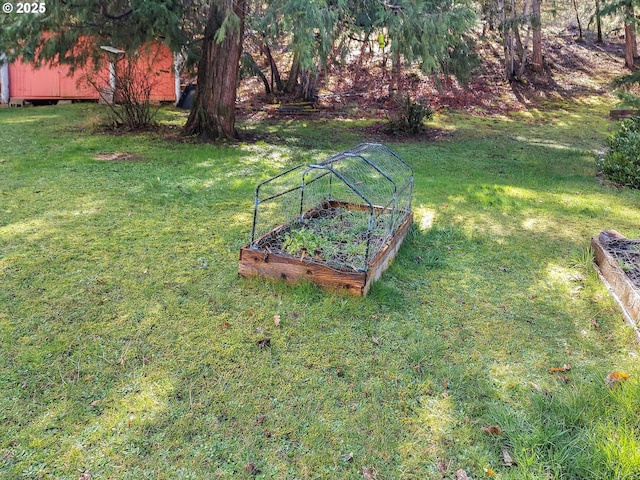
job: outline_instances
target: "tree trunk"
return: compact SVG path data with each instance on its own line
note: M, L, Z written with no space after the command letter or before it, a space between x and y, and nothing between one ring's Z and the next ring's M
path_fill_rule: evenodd
M527 0L525 3L523 13L523 18L527 20L526 36L524 42L521 41L517 26L514 26L519 51L520 61L520 67L518 73L518 78L523 79L524 71L528 63L530 63L527 57L527 53L529 49L529 42L531 37L532 23L532 16L529 11L531 4L531 0Z
M301 74L301 98L305 101L310 102L314 102L316 99L316 91L318 80L318 75L313 73L308 70L304 70Z
M398 50L394 49L392 52L392 67L391 80L389 86L389 98L395 98L400 90L401 76L402 71L400 54Z
M625 22L625 66L629 68L634 68L634 52L636 48L635 45L636 41L635 36L635 26L632 19L634 14L633 10L633 6L631 4L627 4L625 8L625 13L626 17Z
M242 43L244 32L245 0L211 0L210 11L206 27L198 69L198 81L194 103L189 117L183 131L183 136L197 135L204 139L234 139L238 137L235 127L235 107L240 58L242 51ZM226 31L224 37L220 39L216 38L224 23ZM237 22L233 22L234 15Z
M501 23L500 28L502 36L504 56L504 69L505 79L508 81L513 81L515 74L515 64L513 38L513 32L510 24L512 20L511 16L507 15L507 9L511 7L503 0L498 0L498 5Z
M261 52L266 56L270 66L271 76L271 89L274 90L274 81L275 83L275 89L278 91L283 91L284 87L281 78L277 65L272 55L270 48L264 39L259 46Z
M577 5L577 0L573 0L573 4L576 16L576 19L578 27L578 40L583 40L583 35L581 22L579 14L578 3Z
M296 52L293 59L286 85L285 91L289 93L294 93L298 85L298 77L300 73L300 54Z
M603 39L602 28L600 12L600 2L599 0L595 0L595 4L596 8L595 17L596 22L597 36L596 43L603 43Z
M543 69L542 40L541 25L541 0L532 0L532 17L531 21L532 27L532 57L531 61L534 71L541 72Z

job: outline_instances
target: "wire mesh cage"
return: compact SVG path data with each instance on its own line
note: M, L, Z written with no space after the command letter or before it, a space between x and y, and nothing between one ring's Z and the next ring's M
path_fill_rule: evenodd
M340 153L320 163L298 165L260 183L256 188L252 232L249 250L265 252L283 259L289 258L305 265L321 265L336 272L355 273L366 273L376 266L382 253L392 245L395 255L398 232L403 231L402 239L411 220L411 201L413 185L413 169L385 145L366 143Z

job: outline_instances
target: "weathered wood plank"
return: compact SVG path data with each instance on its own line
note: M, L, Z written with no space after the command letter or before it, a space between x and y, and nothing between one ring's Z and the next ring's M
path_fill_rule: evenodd
M609 111L611 118L618 120L622 120L632 118L640 115L640 110L634 109L617 109Z
M396 255L406 236L413 221L413 212L408 216L398 229L391 242L385 246L374 259L368 273L367 281L364 287L364 296L368 293L373 282L379 279L389 266L391 262Z
M591 244L594 251L595 261L601 276L603 277L613 296L622 309L625 322L633 328L635 332L637 341L640 342L640 294L619 265L617 260L605 248L605 242L607 237L601 234L600 238L596 237L592 237ZM617 235L615 238L620 239L625 237L613 232Z
M346 291L352 295L362 296L367 274L337 271L326 266L299 259L287 257L245 247L241 249L239 267L239 275L244 276L256 275L268 278L285 280L290 283L296 283L306 280L327 288Z

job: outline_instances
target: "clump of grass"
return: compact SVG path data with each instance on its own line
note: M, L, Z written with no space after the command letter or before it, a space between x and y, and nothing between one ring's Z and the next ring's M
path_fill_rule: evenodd
M569 265L574 268L576 268L586 274L594 271L594 252L590 246L585 246L571 252L569 256Z

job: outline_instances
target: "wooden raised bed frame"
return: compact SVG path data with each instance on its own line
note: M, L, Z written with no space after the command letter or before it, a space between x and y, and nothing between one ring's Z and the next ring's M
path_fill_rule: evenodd
M261 276L274 279L281 279L291 283L298 283L302 281L309 281L327 289L343 291L356 296L366 296L370 289L373 282L379 279L397 253L413 221L413 214L409 213L392 238L372 260L367 272L341 271L319 263L253 248L248 245L240 249L239 274L244 277L253 276ZM356 205L343 205L349 208L363 208ZM281 226L268 233L265 237L282 228Z
M621 308L625 322L634 330L636 341L640 344L640 293L636 287L619 265L617 260L607 251L606 246L607 241L611 238L623 240L627 238L612 229L611 231L603 232L597 237L592 238L591 243L594 253L596 266L600 277L608 288L613 297Z

